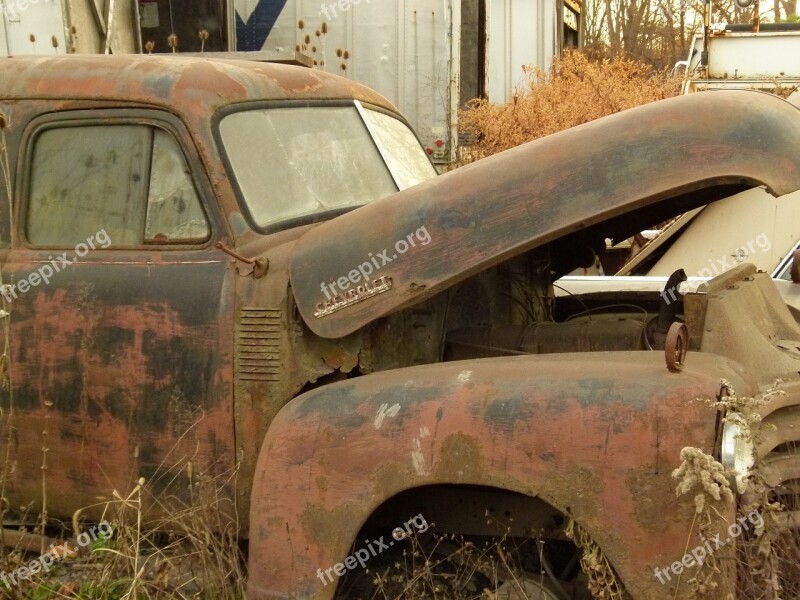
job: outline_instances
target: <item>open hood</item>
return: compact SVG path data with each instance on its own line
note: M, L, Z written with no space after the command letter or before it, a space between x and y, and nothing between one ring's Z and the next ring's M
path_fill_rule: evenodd
M421 301L474 274L538 246L559 240L560 248L595 247L607 237L621 238L678 214L749 187L763 185L776 196L800 189L800 111L784 100L762 92L724 91L677 97L628 110L506 151L363 207L314 228L296 242L290 269L290 280L300 313L311 330L324 338L342 337L378 318Z

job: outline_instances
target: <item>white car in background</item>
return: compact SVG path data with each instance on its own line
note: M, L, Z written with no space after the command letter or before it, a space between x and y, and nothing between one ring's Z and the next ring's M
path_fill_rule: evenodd
M577 295L634 291L662 291L670 275L682 268L688 279L678 287L682 293L701 289L704 283L743 262L754 263L759 270L770 273L795 318L800 322L800 285L792 283L790 271L794 253L800 246L800 192L774 198L761 188L754 188L709 205L688 212L666 226L661 233L648 243L613 276L590 276L570 275L559 280L556 295L572 294Z

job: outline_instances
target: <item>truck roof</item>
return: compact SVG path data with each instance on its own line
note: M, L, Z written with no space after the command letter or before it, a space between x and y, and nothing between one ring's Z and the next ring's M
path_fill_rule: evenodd
M163 55L66 55L58 57L22 57L0 58L0 99L22 99L26 98L124 101L187 110L208 116L221 106L253 100L338 100L357 99L397 112L396 108L384 97L364 86L339 76L309 68L271 63Z

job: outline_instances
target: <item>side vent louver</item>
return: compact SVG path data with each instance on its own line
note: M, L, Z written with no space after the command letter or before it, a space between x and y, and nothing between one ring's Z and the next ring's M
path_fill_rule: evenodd
M240 312L236 330L236 377L241 380L248 380L276 382L280 380L281 357L281 343L280 339L281 323L281 309L247 308L242 308Z

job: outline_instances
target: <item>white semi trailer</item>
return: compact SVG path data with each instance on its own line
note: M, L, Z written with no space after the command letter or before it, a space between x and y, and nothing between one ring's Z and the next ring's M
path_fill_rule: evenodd
M751 25L725 25L711 26L707 37L702 34L696 35L688 57L683 94L716 89L756 89L775 92L793 91L800 83L800 26L796 23L779 23L775 24L761 24L757 33Z
M138 3L130 0L0 0L0 54L9 55L82 53L134 53L142 51L140 32Z

